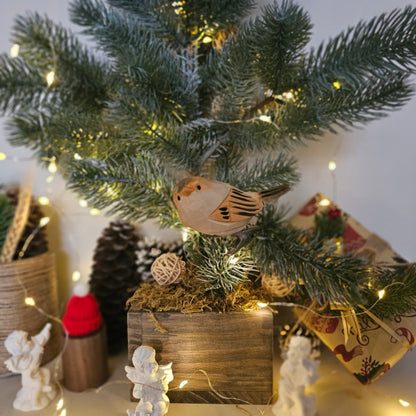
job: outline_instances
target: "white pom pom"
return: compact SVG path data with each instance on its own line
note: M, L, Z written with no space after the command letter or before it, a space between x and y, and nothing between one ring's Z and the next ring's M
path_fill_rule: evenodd
M84 297L89 294L89 287L87 284L83 283L78 283L74 286L73 293L75 296Z

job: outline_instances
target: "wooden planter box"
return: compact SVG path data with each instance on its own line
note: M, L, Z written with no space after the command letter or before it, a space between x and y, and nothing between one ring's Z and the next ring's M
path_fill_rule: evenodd
M168 331L163 333L157 330L155 321L149 313L135 310L133 306L128 315L129 360L137 347L143 344L151 346L156 350L156 358L159 364L173 363L172 367L174 379L169 385L168 395L171 402L192 403L240 403L244 401L254 404L266 404L271 402L273 392L277 390L277 380L278 372L276 368L279 355L277 341L274 340L274 315L268 309L249 312L233 312L221 313L211 312L184 314L179 312L165 312L155 313L156 320ZM180 383L185 380L189 381L183 388L179 389ZM207 372L212 388L210 388L207 377L200 370ZM213 389L221 395L231 399L223 398L214 393Z

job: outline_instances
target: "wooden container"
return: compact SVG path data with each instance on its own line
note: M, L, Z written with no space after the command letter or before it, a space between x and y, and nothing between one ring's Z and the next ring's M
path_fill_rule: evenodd
M57 284L55 258L53 253L47 252L38 256L0 264L0 374L8 372L4 362L10 355L4 346L4 342L8 335L15 330L22 330L28 332L29 336L39 333L49 320L52 324L51 335L45 347L42 364L55 358L61 349L61 329L58 323L49 319L46 314L58 317ZM45 314L41 313L32 306L26 305L25 300L26 296L33 298L37 307L43 310Z
M95 388L104 384L109 377L107 355L107 349L105 329L103 325L99 330L87 335L78 337L72 336L68 337L67 345L62 358L63 368L63 384L68 390L76 392L81 392L89 388Z
M232 312L222 313L210 312L185 314L178 312L161 312L153 314L157 321L168 332L161 333L150 313L134 310L134 305L128 314L129 360L137 347L143 344L151 346L156 350L156 358L159 364L173 363L172 367L174 379L169 385L168 395L171 402L194 403L241 403L245 401L254 404L266 404L272 401L273 391L277 391L277 380L273 377L278 373L276 368L279 354L278 342L274 340L274 315L268 309L249 312ZM185 380L189 381L182 389L178 387Z

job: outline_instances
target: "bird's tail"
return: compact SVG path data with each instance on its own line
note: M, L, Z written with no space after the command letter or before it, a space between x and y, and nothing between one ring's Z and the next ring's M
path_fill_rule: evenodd
M262 198L263 203L267 203L278 198L290 190L290 189L289 185L285 184L284 184L277 186L264 191L261 191L260 194Z

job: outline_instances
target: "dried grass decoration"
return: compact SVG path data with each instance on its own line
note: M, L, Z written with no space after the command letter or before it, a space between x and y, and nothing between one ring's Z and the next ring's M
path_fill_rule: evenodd
M176 254L172 253L164 253L155 260L152 265L151 269L151 273L154 278L159 285L168 285L175 284L179 283L182 279L185 272L186 267L185 262L180 259Z

